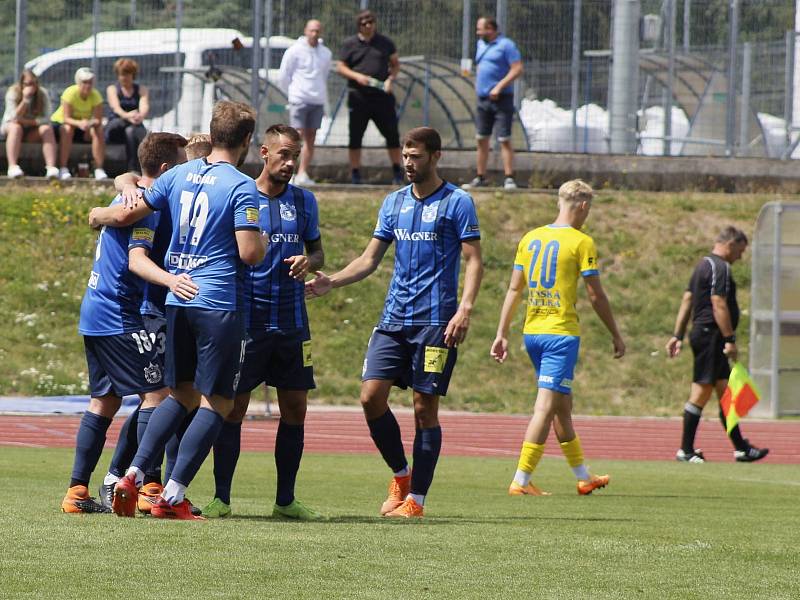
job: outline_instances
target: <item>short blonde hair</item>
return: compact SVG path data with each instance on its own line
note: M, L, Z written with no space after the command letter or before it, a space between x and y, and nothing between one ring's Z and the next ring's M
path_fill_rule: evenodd
M574 205L584 202L590 202L593 198L593 190L591 186L581 179L575 179L566 182L560 187L558 192L559 204L564 203L568 203Z
M203 134L197 133L191 135L185 148L187 156L187 160L192 160L208 156L211 152L212 148L210 134Z

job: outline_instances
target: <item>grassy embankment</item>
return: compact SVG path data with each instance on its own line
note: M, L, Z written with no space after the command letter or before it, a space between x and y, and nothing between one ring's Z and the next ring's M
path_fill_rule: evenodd
M689 351L677 361L667 361L662 349L671 331L679 300L696 260L708 249L720 226L733 223L750 233L761 204L773 198L767 195L667 194L640 192L599 192L586 229L595 239L601 256L602 279L627 342L628 353L622 361L612 360L610 339L580 291L583 337L575 388L576 412L586 414L677 415L687 390L691 367ZM86 379L82 342L76 330L80 301L90 269L95 235L84 224L89 207L108 201L107 190L77 191L54 187L37 189L4 188L0 196L0 323L0 395L84 393ZM517 242L526 230L551 221L555 213L554 196L541 194L482 194L476 198L482 229L486 273L468 338L460 350L459 362L444 407L457 409L528 412L534 392L533 373L521 343L522 309L514 320L510 360L500 367L488 357ZM355 404L364 350L373 325L379 316L392 266L391 250L375 275L363 282L309 303L318 389L312 396L316 402ZM318 192L327 271L335 270L359 254L371 235L382 193ZM734 265L741 306L749 308L750 258ZM745 315L739 327L740 348L747 348L748 319ZM407 403L410 395L396 392L394 401Z

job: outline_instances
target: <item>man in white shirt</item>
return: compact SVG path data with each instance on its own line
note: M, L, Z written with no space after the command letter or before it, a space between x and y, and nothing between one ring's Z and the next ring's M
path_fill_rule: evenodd
M331 52L324 44L321 38L322 28L320 21L312 19L307 22L303 35L285 51L280 68L280 82L288 94L290 117L290 125L299 131L303 138L303 148L299 167L294 179L295 185L302 186L315 185L308 173L308 168L313 156L316 131L320 126L327 97L326 85L331 66Z

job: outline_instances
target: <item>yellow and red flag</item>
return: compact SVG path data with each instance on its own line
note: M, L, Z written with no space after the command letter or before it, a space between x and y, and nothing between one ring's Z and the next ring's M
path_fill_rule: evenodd
M729 434L738 423L740 418L746 416L749 411L760 399L760 393L747 371L741 363L735 362L731 372L727 386L720 401L721 408L726 419L726 429Z

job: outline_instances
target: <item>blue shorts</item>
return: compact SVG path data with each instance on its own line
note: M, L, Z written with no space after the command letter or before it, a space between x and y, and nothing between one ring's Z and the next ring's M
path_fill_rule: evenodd
M362 381L371 380L393 380L395 385L403 389L410 387L415 391L442 396L446 395L450 380L457 358L457 348L446 348L444 341L445 326L405 326L396 328L375 328L369 342L362 373Z
M167 337L165 362L166 384L174 388L180 383L193 382L194 388L206 397L216 395L232 399L237 386L245 349L245 329L243 316L238 311L225 311L167 305L166 309L167 327Z
M524 339L525 345L538 376L538 387L552 390L565 394L570 394L579 351L580 337L576 336L545 334L525 334Z
M163 362L146 331L140 331L108 336L84 336L84 344L88 368L90 395L95 398L111 394L120 397L130 394L139 394L160 389L166 385L163 374Z
M142 318L144 327L156 349L160 359L163 363L166 346L166 321L165 317L142 314Z
M307 390L315 388L311 350L311 335L307 328L286 331L274 330L252 330L248 333L245 357L236 394L249 393L263 382L278 389L291 390Z

